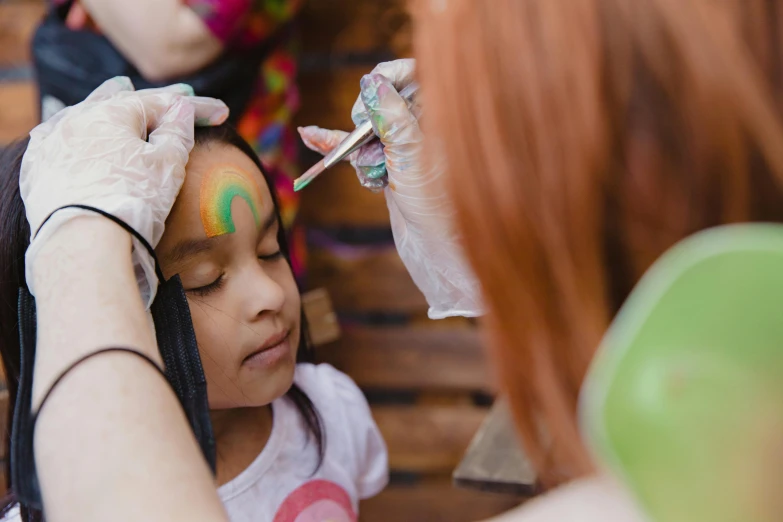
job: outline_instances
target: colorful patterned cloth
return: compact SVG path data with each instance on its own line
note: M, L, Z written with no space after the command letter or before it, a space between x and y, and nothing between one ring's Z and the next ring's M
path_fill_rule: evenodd
M289 232L291 256L295 274L301 282L305 269L304 261L306 252L304 231L294 223L298 208L298 198L293 191L292 180L298 175L297 154L297 138L291 122L292 116L299 106L299 92L295 82L297 69L297 39L293 36L288 36L271 53L260 68L254 97L238 122L238 131L255 148L264 164L270 170L279 198L284 225ZM291 19L301 8L303 0L184 0L202 19L211 32L224 43L228 50L247 48L274 34L276 30Z

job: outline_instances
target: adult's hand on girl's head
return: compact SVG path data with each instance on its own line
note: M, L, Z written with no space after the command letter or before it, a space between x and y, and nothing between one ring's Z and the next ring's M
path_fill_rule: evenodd
M409 58L380 64L361 80L361 91L352 111L352 120L358 125L369 118L380 141L370 142L347 158L354 167L362 185L372 190L385 189L395 243L402 259L413 279L428 301L430 317L439 318L456 315L473 316L482 314L479 285L463 256L458 235L454 229L454 213L446 192L444 159L428 150L428 158L424 158L425 140L417 119L398 92L414 79L415 61ZM311 126L298 129L303 140L309 148L325 155L341 142L348 133Z
M81 103L65 109L31 131L29 145L23 159L20 176L20 188L32 236L26 256L26 279L34 295L33 274L36 258L42 247L61 225L77 216L95 214L78 209L57 210L64 206L78 204L97 208L126 222L154 247L162 235L165 221L184 179L186 162L194 143L193 133L195 124L213 125L222 123L228 116L228 108L218 100L193 96L193 89L183 83L163 88L135 91L129 79L118 77L105 82ZM134 239L134 267L142 296L148 307L153 300L157 286L153 260L145 248Z

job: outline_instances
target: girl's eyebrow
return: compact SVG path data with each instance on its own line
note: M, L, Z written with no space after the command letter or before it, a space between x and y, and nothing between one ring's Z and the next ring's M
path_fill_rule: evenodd
M187 239L178 243L162 257L162 261L166 264L173 264L182 262L189 258L208 251L212 249L216 243L216 240L223 236L211 238ZM264 236L272 227L277 221L277 214L273 211L267 215L261 225L259 232L259 236Z
M179 242L169 251L164 254L162 261L167 264L172 264L182 262L188 258L210 250L215 243L213 240L218 238L203 238L199 239L190 239Z

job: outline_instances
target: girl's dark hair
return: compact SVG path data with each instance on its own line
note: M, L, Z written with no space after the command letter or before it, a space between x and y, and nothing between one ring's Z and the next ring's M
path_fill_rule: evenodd
M8 396L7 428L3 436L5 455L10 456L10 429L13 416L19 378L20 349L17 319L17 298L20 287L26 287L25 274L25 253L29 245L30 231L19 189L19 178L22 159L30 138L25 138L0 151L0 354L5 372ZM253 149L233 128L227 125L214 127L200 127L195 130L195 145L222 144L235 147L249 157L260 170L269 187L278 220L282 225L277 198L272 180ZM301 413L317 444L319 455L318 468L323 460L325 446L325 434L321 418L311 399L294 383L286 394ZM301 333L296 362L306 362L314 360L306 319L302 310L301 317ZM0 517L17 504L11 479L8 456L5 465L6 484L10 487L7 494L0 502ZM26 522L42 522L43 517L41 512L20 506L22 519ZM290 265L289 249L285 232L281 225L277 238L280 248Z
M9 146L0 153L0 349L8 394L8 403L5 433L2 434L6 458L4 472L9 491L0 504L0 513L4 514L16 504L16 498L11 491L10 456L10 435L19 378L20 354L19 334L17 319L17 299L20 288L26 288L24 255L29 244L30 231L20 193L19 176L23 154L27 148L29 138L25 138ZM28 511L22 506L22 521L37 522L43 520L41 512L33 510Z

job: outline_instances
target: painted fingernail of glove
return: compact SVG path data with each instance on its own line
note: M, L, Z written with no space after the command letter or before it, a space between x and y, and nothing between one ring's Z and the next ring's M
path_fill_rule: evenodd
M362 101L370 112L370 116L373 122L374 127L381 137L384 137L384 117L377 111L381 108L380 97L386 93L381 75L370 74L362 77L360 84Z
M229 112L229 108L221 108L216 110L216 112L212 114L208 117L203 117L195 119L195 126L199 127L208 126L213 126L222 124L228 118Z
M362 172L364 176L370 179L376 180L382 177L386 174L386 168L385 164L381 164L374 166L364 166L360 167Z
M189 96L195 96L195 92L192 86L188 84L184 83L179 83L178 85L177 83L177 88L181 91L182 95Z

